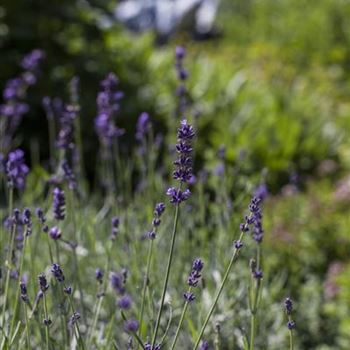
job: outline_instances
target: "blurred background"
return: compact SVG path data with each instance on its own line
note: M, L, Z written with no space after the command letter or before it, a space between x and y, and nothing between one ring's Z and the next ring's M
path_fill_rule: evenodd
M197 165L213 169L218 165L217 152L222 144L226 147L225 161L245 174L266 180L270 195L266 205L267 246L277 257L271 264L282 269L288 266L290 288L296 291L300 313L298 322L307 326L298 332L304 349L350 349L350 335L350 171L350 0L128 0L122 1L86 0L2 0L0 6L0 81L3 89L7 80L19 73L21 58L36 47L44 50L46 55L36 85L29 89L26 99L30 107L19 128L16 142L44 163L48 161L48 128L42 101L43 95L65 101L69 99L69 82L77 75L80 80L79 93L84 140L85 167L89 177L93 180L96 160L92 154L98 143L93 124L96 113L96 97L100 82L108 72L114 72L120 80L120 89L125 93L118 118L118 125L126 129L121 148L125 157L132 153L136 120L141 112L148 111L156 129L166 134L176 105L175 92L177 83L174 65L175 45L185 45L187 52L184 64L189 73L187 85L191 110L197 114L199 136L196 142Z

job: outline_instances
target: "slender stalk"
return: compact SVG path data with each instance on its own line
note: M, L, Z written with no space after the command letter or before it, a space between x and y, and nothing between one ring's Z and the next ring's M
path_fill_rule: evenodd
M294 350L293 334L293 331L291 330L289 330L289 335L290 343L290 347L289 345L290 350Z
M231 269L235 261L238 256L240 249L235 247L230 261L227 267L224 277L220 286L217 292L213 302L207 315L206 318L195 343L193 350L196 350L198 347L205 330L207 325L216 306L227 280ZM239 238L239 241L241 241L243 237L244 233L242 231Z
M44 308L45 326L45 332L46 346L46 350L49 350L49 323L47 307L46 296L44 291L43 293L44 304Z
M181 328L181 327L183 323L185 315L186 314L189 303L186 299L186 301L184 305L180 319L175 335L171 346L170 349L171 350L175 349L175 347ZM189 291L189 293L191 289L190 287Z
M27 304L25 302L24 304L24 310L26 327L26 342L27 350L29 350L31 349L30 336L30 332L28 320L28 316L27 312L28 312L27 308Z
M7 271L5 283L4 300L3 308L2 313L2 320L1 324L3 328L4 327L5 317L6 308L7 304L7 299L8 295L10 278L11 268L12 263L11 262L11 257L13 249L15 234L17 225L13 223L10 238L10 248L8 252L6 262L5 260L5 265L7 265Z
M167 289L170 272L172 262L175 243L179 213L179 204L176 205L175 213L173 230L172 235L171 244L169 253L167 266L165 278L163 288L161 299L161 302L157 318L155 329L152 340L152 348L154 348L159 328L165 297Z
M147 263L146 274L145 274L143 287L142 296L141 309L139 317L139 322L140 326L138 335L139 333L140 337L142 333L143 319L144 309L146 296L147 288L149 284L149 279L151 260L152 260L153 244L154 240L152 238L149 243L148 252Z

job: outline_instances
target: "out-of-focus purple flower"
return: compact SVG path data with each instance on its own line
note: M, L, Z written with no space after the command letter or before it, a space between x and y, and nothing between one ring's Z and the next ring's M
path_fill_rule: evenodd
M190 303L191 301L192 303L195 299L195 295L191 292L188 291L183 294L185 295L183 295L185 300Z
M72 290L73 291L71 286L68 286L63 288L63 292L68 295L71 295L72 294Z
M266 183L261 183L256 189L254 193L254 197L258 198L262 201L264 201L268 195L268 189Z
M225 165L224 163L220 163L215 167L214 172L214 174L219 177L223 176L225 173Z
M25 82L21 77L17 77L7 81L3 92L3 97L5 101L7 100L20 99L24 97L25 89Z
M11 185L19 189L23 189L25 187L25 183L26 177L29 173L29 169L24 160L24 152L20 149L18 149L9 153L8 158L6 165L6 172L10 185Z
M53 227L49 230L49 235L53 240L57 240L61 238L62 234L62 233L59 227L55 226Z
M25 234L26 236L30 236L32 232L32 226L31 211L27 208L26 207L23 211L22 217L22 221L25 226Z
M44 232L48 232L49 228L48 227L45 223L46 221L46 217L42 209L41 208L37 208L36 211L35 211L38 218L42 227L42 229Z
M135 136L136 140L140 142L145 138L151 127L149 114L145 112L141 113L138 119L136 126L136 132Z
M124 325L124 330L127 332L133 333L137 331L139 327L139 325L138 321L134 319L129 319L131 320L127 320Z
M132 304L132 298L128 295L124 295L119 299L117 303L118 307L125 310L130 308Z
M226 149L225 145L221 145L218 150L217 154L219 159L224 160L226 156Z
M62 190L58 187L56 187L53 191L53 208L54 218L57 220L64 220L65 218L65 195L63 190Z
M124 276L120 273L114 272L110 272L109 277L110 282L111 286L115 292L122 295L125 291L124 284L125 286L125 280Z
M64 282L65 278L62 270L59 264L55 263L54 263L51 268L51 272L58 282Z
M150 238L155 238L156 232L155 233L155 228L159 226L161 222L160 218L163 213L165 210L165 204L163 203L157 203L154 210L154 214L152 222L153 230L150 232L154 232L154 235L149 235Z
M183 62L186 55L186 51L184 47L180 46L177 46L175 50L175 67L177 78L179 82L179 84L176 89L176 95L178 96L179 100L178 108L179 112L181 115L185 112L187 105L187 101L186 97L187 91L185 83L188 77L188 73L184 66Z
M118 137L124 134L124 130L117 127L114 122L114 115L118 112L119 108L119 100L124 96L118 89L118 79L113 73L109 73L105 79L101 83L101 90L98 94L97 99L97 115L95 119L95 128L100 140L103 145L110 146L112 143L114 138Z
M201 343L200 348L199 346L199 350L209 350L209 343L207 341L203 340Z
M74 122L77 117L78 111L77 107L72 105L65 105L63 110L59 118L59 124L60 126L56 144L58 148L66 150L71 150L75 148L74 139Z
M62 164L62 166L64 177L68 184L68 188L71 190L75 190L77 188L77 184L75 176L72 169L69 165L67 160L65 160Z
M45 52L39 49L35 49L32 51L23 58L21 64L22 68L29 71L36 71L41 63L45 56Z

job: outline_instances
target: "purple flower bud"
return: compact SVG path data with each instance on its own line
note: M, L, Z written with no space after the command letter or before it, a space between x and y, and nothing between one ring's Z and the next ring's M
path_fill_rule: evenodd
M129 295L125 295L119 299L117 303L118 307L125 310L125 309L129 309L131 307L132 301L131 297Z
M72 287L70 286L66 287L65 286L63 290L65 294L70 295L72 294Z
M97 267L95 274L96 279L101 285L103 281L104 271L102 269L98 268Z
M53 190L53 208L54 216L56 220L64 220L65 216L65 196L64 191L57 187Z
M64 282L65 278L62 270L59 264L55 263L54 263L51 268L51 272L58 282Z
M290 319L287 323L287 326L289 330L290 330L294 329L296 325L295 321L291 320Z
M195 299L195 295L191 292L185 292L184 294L184 298L188 303L189 301L189 303L194 301Z
M69 322L68 320L68 325L71 327L73 327L78 321L81 317L79 313L78 312L74 312L70 317Z
M9 153L8 158L6 165L6 172L8 180L10 185L18 189L23 189L25 186L26 177L29 172L29 168L24 162L24 152L20 149L18 149Z
M62 234L60 229L58 228L60 227L55 226L53 227L49 230L49 235L53 240L57 240L60 239Z
M291 298L287 297L284 302L284 304L287 315L291 315L291 314L293 310L293 302Z
M139 327L139 325L138 321L134 319L130 319L125 322L124 327L125 331L128 332L133 333L137 331Z
M44 293L46 292L49 287L45 274L41 273L43 274L39 274L38 278L41 291Z

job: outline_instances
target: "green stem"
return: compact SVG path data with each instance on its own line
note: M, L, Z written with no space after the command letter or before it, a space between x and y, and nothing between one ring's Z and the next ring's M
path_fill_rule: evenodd
M189 303L190 302L186 301L183 308L179 323L173 340L172 344L170 348L170 350L173 350L175 347L180 331L182 325L184 320L185 314L186 314ZM191 286L189 289L189 293L191 290Z
M47 305L45 292L43 292L44 306L44 310L45 324L45 328L46 350L49 350L49 322L47 309Z
M26 335L27 343L26 341L27 350L29 350L31 349L30 336L29 322L28 321L27 306L26 302L24 302L24 310L26 327Z
M141 309L139 319L140 326L139 331L139 332L140 337L142 333L143 319L144 309L146 296L147 288L149 284L149 279L151 260L152 260L153 244L154 240L152 238L149 243L148 252L147 263L146 274L145 274L143 287L142 296Z
M176 206L175 213L173 230L172 235L171 243L168 260L166 272L163 288L161 299L161 302L157 318L155 329L153 336L152 343L152 348L154 348L159 328L165 297L167 289L170 272L173 255L175 243L177 227L179 215L179 202Z
M198 347L205 330L207 325L216 306L227 280L231 269L235 261L238 256L240 249L235 247L230 261L227 267L224 277L220 286L217 292L213 302L208 313L195 343L193 350L196 350ZM243 241L242 240L244 234L242 231L239 238L239 241Z
M290 335L290 350L293 350L294 349L293 336L293 331L291 330L289 331Z

